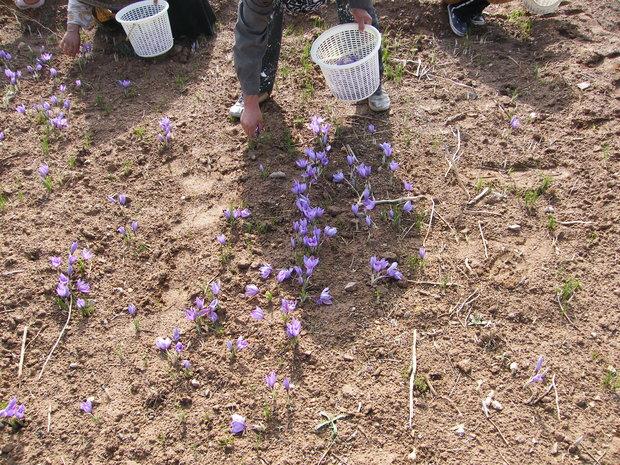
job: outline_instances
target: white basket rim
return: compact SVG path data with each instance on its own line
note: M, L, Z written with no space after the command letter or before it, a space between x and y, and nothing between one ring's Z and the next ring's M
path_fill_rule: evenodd
M344 31L359 30L357 23L350 23L341 25L335 26L323 32L314 42L310 52L312 61L320 66L320 67L331 70L343 70L353 68L362 64L371 59L379 50L381 46L382 36L380 32L374 27L370 25L365 25L365 31L368 31L375 36L377 40L372 52L365 57L353 63L340 65L336 64L329 64L317 57L317 51L324 41L336 34Z
M115 16L116 21L122 24L139 24L145 22L149 22L158 17L164 14L169 10L169 4L164 0L158 0L157 4L152 0L144 0L138 2L132 3L117 12ZM123 20L122 17L127 13L135 9L140 8L144 6L151 6L153 5L162 5L164 8L155 14L146 18L143 18L135 20Z
M545 7L546 7L558 5L564 0L524 0L525 3L532 3L538 6Z

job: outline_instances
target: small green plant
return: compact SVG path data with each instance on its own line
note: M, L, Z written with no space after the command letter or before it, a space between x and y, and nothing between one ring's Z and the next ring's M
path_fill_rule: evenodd
M601 145L602 156L603 160L607 161L610 159L611 153L611 148L609 143L605 143Z
M551 186L553 182L553 178L544 174L541 178L539 186L526 190L523 195L525 205L528 210L531 210L540 197L548 191Z
M176 74L174 80L175 84L179 92L183 92L186 89L189 79L186 75L182 74Z
M603 376L603 386L608 389L615 392L620 390L620 376L619 376L616 368L611 365L607 367Z
M559 297L563 304L568 304L574 295L576 291L581 289L582 286L579 280L573 277L568 277L562 284L558 291Z
M0 193L0 211L4 210L6 207L8 203L8 197L2 193Z
M49 176L44 176L46 177L42 179L42 183L48 193L51 193L53 189L53 182L52 177L48 175Z
M133 134L138 140L142 140L144 137L146 133L146 128L140 126L133 128Z
M234 437L232 436L226 436L218 438L218 443L221 448L225 450L231 450L234 445Z
M73 155L70 155L67 161L68 166L71 168L75 168L77 165L77 155L75 154L71 154Z
M132 173L133 169L133 164L132 160L127 160L123 162L121 173L121 176L125 177L129 176Z
M84 148L91 148L92 146L93 139L93 135L92 131L86 131L83 136L82 141Z
M558 222L554 215L548 215L547 222L547 229L551 230L549 231L554 231L557 229L558 223Z
M421 394L423 394L429 391L429 388L428 383L425 376L421 375L416 375L414 379L414 390L415 390Z
M317 16L313 16L312 19L314 27L320 29L324 29L325 25L325 21L323 18L323 17L316 15Z
M97 94L95 98L95 105L98 109L102 111L108 116L111 112L111 107L110 105L101 94Z
M478 178L475 183L474 186L475 192L477 193L481 192L484 188L489 187L487 181L482 178Z
M518 29L519 35L524 38L528 38L531 34L532 28L532 20L527 15L525 11L520 9L517 9L510 12L508 16L508 23L514 26Z

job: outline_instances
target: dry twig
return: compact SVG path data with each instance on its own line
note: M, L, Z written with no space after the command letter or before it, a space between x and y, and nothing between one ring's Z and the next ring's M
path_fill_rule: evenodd
M70 300L67 319L64 325L59 334L58 338L49 353L38 375L37 379L40 380L47 364L52 357L53 353L60 341L69 324L71 318L72 312L72 306L73 300L71 296Z
M414 405L414 382L416 374L417 368L416 344L417 342L417 331L418 330L414 329L413 334L412 350L411 363L411 372L409 382L409 428L411 429L413 425Z
M18 370L18 378L20 378L22 373L25 354L25 348L27 336L28 329L28 325L25 325L24 327L22 341L20 354Z
M487 258L489 257L488 252L487 242L484 236L484 235L481 222L479 220L478 224L480 233L484 248L485 258Z

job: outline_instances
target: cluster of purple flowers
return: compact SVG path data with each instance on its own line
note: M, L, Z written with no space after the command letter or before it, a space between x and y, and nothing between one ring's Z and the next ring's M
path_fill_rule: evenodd
M307 218L317 214L317 210L322 213L323 209L317 206L314 210L309 208L303 213L305 217L298 220L293 223L293 228L294 234L291 238L291 245L293 249L299 244L300 244L307 248L310 252L316 252L326 238L331 238L337 235L337 228L327 225L322 229L319 227L312 225L312 221Z
M398 263L396 262L389 263L386 259L379 259L375 256L372 256L369 261L370 265L371 273L371 284L374 284L378 281L382 279L392 278L393 279L399 281L403 279L403 275L398 269Z
M167 145L172 139L172 125L171 121L168 117L164 117L160 120L159 125L162 133L158 135L158 141L163 144Z
M138 221L132 220L129 225L129 229L122 225L118 227L116 231L124 238L128 240L132 238L131 237L136 235L139 227Z
M93 409L93 402L94 398L90 397L85 400L85 401L80 403L80 410L89 415L92 415Z
M264 381L266 385L269 390L274 391L277 383L277 374L274 370L265 375ZM283 389L288 393L295 386L291 382L290 377L285 377L282 382Z
M220 293L218 289L217 293L214 293L214 297L208 305L205 305L205 299L198 297L194 300L194 305L185 310L186 319L196 323L198 327L202 327L206 320L212 323L218 322L218 317L217 310L219 306L219 301L216 296Z
M232 222L241 219L248 219L251 215L251 211L247 208L237 208L231 209L233 208L228 208L223 210L223 214L226 220ZM220 242L222 245L226 242Z
M80 257L76 254L78 247L78 242L73 242L70 247L68 258L68 264L65 272L60 272L56 289L56 294L60 303L66 306L68 301L73 300L77 308L81 310L83 314L87 315L92 313L92 306L86 299L91 289L90 284L83 279L79 271L84 269L85 263L91 261L94 255L87 249L82 249ZM50 258L51 266L55 269L59 269L62 265L62 258L58 256L54 256Z
M540 355L537 360L535 365L534 372L533 376L526 382L526 385L534 383L539 383L543 382L545 378L546 370L542 370L544 359L542 355Z
M0 49L0 60L4 61L5 63L11 60L12 58L12 56L8 51Z
M229 354L234 358L238 352L245 350L249 346L249 342L242 336L240 336L235 340L237 341L229 340L226 341L226 349Z
M180 360L182 352L186 349L185 345L181 342L181 333L179 328L175 327L172 332L172 337L163 337L161 336L156 338L155 343L156 348L161 352L166 354L174 366L179 363L182 368L187 370L192 366L188 359Z
M125 206L127 203L127 199L128 201L127 195L122 193L117 193L119 194L115 194L106 196L108 202L115 204L117 203L122 206Z
M11 85L16 85L18 84L18 80L20 79L22 75L21 71L18 70L14 71L6 67L4 72L6 77Z
M5 419L10 422L19 422L23 420L25 416L25 404L18 404L17 398L13 396L9 401L5 408L0 411L0 419Z

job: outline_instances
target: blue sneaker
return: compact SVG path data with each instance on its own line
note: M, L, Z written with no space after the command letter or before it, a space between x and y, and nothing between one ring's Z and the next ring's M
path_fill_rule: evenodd
M468 22L461 17L455 10L455 5L447 5L448 15L450 26L453 32L459 37L463 37L467 34L468 30Z
M470 19L471 24L475 26L484 26L486 25L486 21L482 13L475 15Z

